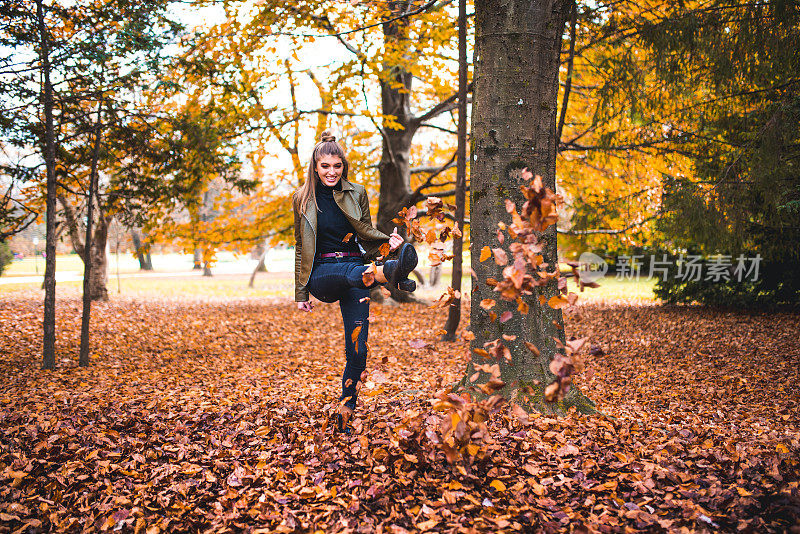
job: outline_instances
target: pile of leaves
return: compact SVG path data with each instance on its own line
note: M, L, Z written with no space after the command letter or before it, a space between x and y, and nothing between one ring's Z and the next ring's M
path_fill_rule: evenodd
M800 390L800 314L761 315L649 306L580 305L567 312L567 337L590 337L579 355L585 367L574 383L596 402L602 415L556 418L504 408L483 422L481 439L470 443L467 457L448 458L440 442L443 434L461 424L450 410L439 411L449 385L461 378L469 358L467 342L445 343L437 341L443 311L418 305L372 306L371 351L352 436L335 434L327 418L337 403L344 360L341 321L336 305L319 305L312 314L301 314L287 301L121 300L94 306L92 367L76 368L81 303L75 297L58 302L60 368L53 372L40 371L41 307L38 299L11 296L0 303L0 532L107 531L150 533L169 531L258 532L329 531L386 532L565 531L588 532L651 531L720 531L786 532L800 522Z

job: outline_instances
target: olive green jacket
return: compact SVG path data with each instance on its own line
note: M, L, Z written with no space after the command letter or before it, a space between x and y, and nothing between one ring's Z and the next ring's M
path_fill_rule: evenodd
M368 199L365 188L361 185L341 179L342 186L341 191L334 190L334 199L353 227L359 242L365 252L365 259L372 261L379 255L378 248L389 240L388 236L372 226ZM301 215L299 194L295 193L293 200L295 244L295 302L305 302L310 298L306 286L312 270L315 256L317 221L317 207L313 199L308 202L305 210Z

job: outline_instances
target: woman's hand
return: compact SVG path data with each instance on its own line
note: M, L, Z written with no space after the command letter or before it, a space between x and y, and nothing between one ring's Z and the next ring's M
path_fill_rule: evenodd
M304 302L297 302L297 309L301 311L311 312L313 310L313 306L311 302L310 301L306 301Z
M400 247L403 244L404 240L397 232L397 227L395 227L389 239L390 251L393 251Z

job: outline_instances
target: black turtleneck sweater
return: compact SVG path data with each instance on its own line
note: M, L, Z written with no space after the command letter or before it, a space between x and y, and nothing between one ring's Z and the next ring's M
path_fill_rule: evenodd
M318 208L317 219L316 254L339 252L349 252L360 253L355 234L354 228L336 203L333 194L334 190L341 191L341 180L333 187L326 186L319 179L316 184L315 198ZM346 244L343 240L348 233L354 234Z

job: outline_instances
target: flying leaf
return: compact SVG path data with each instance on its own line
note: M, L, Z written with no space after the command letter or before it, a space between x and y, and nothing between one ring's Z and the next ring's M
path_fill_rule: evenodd
M508 264L508 257L506 251L500 248L495 248L491 250L494 254L496 264L500 266L504 266Z
M426 235L425 240L429 245L433 243L433 242L437 240L437 236L435 230L432 229L428 231Z
M567 307L569 304L568 300L563 298L560 294L551 297L547 302L550 307L554 309L561 309Z
M376 267L373 262L362 274L362 280L365 286L369 286L373 285L375 281Z

